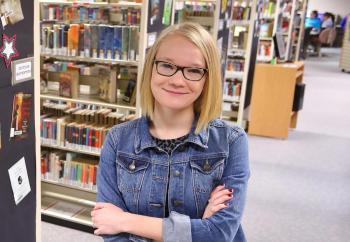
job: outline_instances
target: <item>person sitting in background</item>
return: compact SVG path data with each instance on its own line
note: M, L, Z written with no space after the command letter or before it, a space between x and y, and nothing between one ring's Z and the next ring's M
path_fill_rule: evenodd
M316 43L321 29L321 20L318 15L318 11L314 9L311 13L309 18L306 18L305 24L304 39L303 47L302 52L302 58L306 59L307 55L307 50L310 45L314 46L314 50L315 48L315 44L313 43Z
M334 15L333 17L332 14L328 12L327 11L324 15L324 16L322 24L322 29L328 28L332 28L333 26L334 21L333 19Z
M313 10L310 15L310 17L306 19L305 24L305 28L309 28L311 29L310 32L311 35L314 35L319 33L321 28L321 20L318 16L318 12L317 10Z

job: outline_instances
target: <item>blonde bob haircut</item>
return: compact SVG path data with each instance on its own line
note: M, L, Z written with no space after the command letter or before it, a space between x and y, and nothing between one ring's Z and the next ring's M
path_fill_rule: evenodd
M153 120L154 114L154 97L151 90L151 81L154 62L158 49L164 40L174 35L179 35L184 37L198 47L204 57L208 71L203 78L206 78L202 93L201 94L194 104L194 111L198 118L195 130L196 135L202 130L206 128L209 122L213 119L219 117L221 113L222 97L222 92L221 69L218 50L212 37L203 27L198 24L189 22L179 24L170 26L164 30L156 40L153 46L148 50L142 75L141 92L141 102L142 114Z

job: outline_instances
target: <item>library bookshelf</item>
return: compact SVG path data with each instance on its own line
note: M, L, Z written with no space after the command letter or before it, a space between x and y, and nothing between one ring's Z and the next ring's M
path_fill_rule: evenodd
M283 35L285 44L285 56L281 61L295 61L299 60L300 47L303 40L304 26L305 17L307 5L307 0L264 0L263 13L260 23L260 37L258 49L258 55L257 60L260 62L270 62L275 57L273 36L277 33L281 33Z
M249 74L254 72L255 59L251 57L255 57L257 52L256 46L257 40L257 31L255 28L255 24L257 21L260 1L254 0L233 0L231 8L231 12L229 24L229 34L227 55L223 85L223 106L222 117L223 119L236 124L242 127L246 128L246 122L244 118L245 100L247 91L247 84L249 80Z
M196 0L192 1L178 0L173 0L173 6L172 23L191 22L195 22L200 24L209 31L212 35L214 39L217 39L218 35L219 28L219 24L221 0Z
M142 67L144 62L147 39L149 1L110 1L63 1L40 0L38 6L39 12L38 16L40 25L40 48L40 106L40 125L41 163L41 212L43 220L77 228L89 232L93 231L90 213L95 204L96 198L96 175L102 143L108 131L113 125L130 120L140 115L139 100L139 89Z

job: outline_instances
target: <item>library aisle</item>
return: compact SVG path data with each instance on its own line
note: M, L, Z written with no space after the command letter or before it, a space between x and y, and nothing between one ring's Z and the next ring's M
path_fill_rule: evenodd
M298 128L290 132L287 140L249 136L251 173L246 208L243 220L243 227L249 242L317 242L321 241L334 242L350 241L350 195L349 191L350 183L350 124L350 94L350 74L343 73L338 69L339 53L338 49L321 49L325 55L321 58L309 58L305 64L305 77L306 89L304 107L299 116ZM68 242L83 241L92 242L103 241L98 237L86 233L42 222L42 242Z

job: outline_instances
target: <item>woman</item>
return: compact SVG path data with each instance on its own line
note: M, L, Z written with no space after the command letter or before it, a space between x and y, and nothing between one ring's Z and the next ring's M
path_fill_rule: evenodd
M220 115L222 98L219 58L215 43L209 33L198 24L184 23L172 26L163 31L149 51L146 58L141 87L141 102L143 117L114 127L108 134L103 147L97 180L98 187L97 202L92 215L96 235L104 235L105 241L144 241L148 239L158 241L201 241L245 241L240 222L245 201L247 182L249 175L247 141L244 131L238 127L231 127L216 118Z

